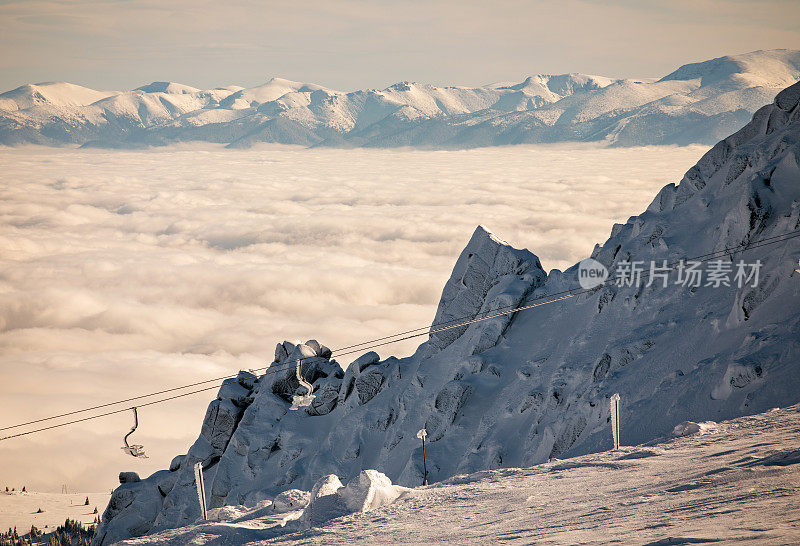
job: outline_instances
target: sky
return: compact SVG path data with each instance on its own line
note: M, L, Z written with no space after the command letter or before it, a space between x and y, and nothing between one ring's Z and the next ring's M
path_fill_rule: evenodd
M316 339L333 349L429 325L454 263L479 223L518 248L528 248L540 257L544 269L566 268L590 254L595 243L606 240L614 224L644 210L662 186L675 181L708 149L704 146L612 149L583 144L499 147L457 151L308 149L265 144L250 150L228 150L205 143L132 151L0 146L0 428L57 414L269 365L278 342ZM129 440L144 445L150 459L133 459L119 449L134 420L131 411L0 442L0 486L59 492L64 484L71 491L109 491L121 470L139 471L142 476L166 467L196 439L214 389L205 393L139 409L139 428ZM425 337L377 348L381 357L410 355ZM345 368L359 353L340 358ZM0 431L0 436L34 427Z
M175 81L203 88L230 85L255 86L274 76L316 83L341 91L384 87L403 80L452 85L481 85L499 81L518 81L529 74L580 72L616 77L659 77L686 63L761 49L800 48L800 3L795 0L608 0L498 0L490 2L467 0L306 1L116 0L0 0L0 89L8 90L23 84L47 81L66 81L101 89L131 89L152 81Z

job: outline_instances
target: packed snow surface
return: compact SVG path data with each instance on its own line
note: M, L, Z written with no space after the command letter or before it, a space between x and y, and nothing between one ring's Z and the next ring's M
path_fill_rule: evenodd
M20 534L27 533L33 525L46 532L64 523L66 519L76 520L86 525L92 525L109 501L110 493L68 493L62 494L31 491L22 492L18 489L13 492L4 493L4 488L0 493L0 532L4 532L15 526ZM88 496L90 504L85 506L85 501ZM96 507L99 513L93 513Z
M597 141L620 146L664 144L712 143L743 126L758 108L771 101L778 91L800 79L800 50L772 50L729 56L684 66L659 80L628 80L581 74L533 75L518 83L498 83L475 88L400 82L381 90L371 89L341 92L313 84L273 78L263 85L246 89L234 86L204 90L172 82L155 82L127 92L100 92L66 83L28 84L0 95L0 144L38 143L54 145L71 144L106 147L136 147L184 141L222 142L234 147L248 147L258 142L345 147L387 147L408 146L458 148L542 142Z
M800 406L795 406L714 424L685 437L540 464L529 468L498 469L457 476L430 486L411 489L389 504L369 511L353 511L305 529L296 525L303 512L273 514L269 508L228 507L228 515L209 523L195 522L181 528L122 542L127 545L240 544L300 543L305 544L484 544L488 543L539 544L607 544L613 542L660 545L701 543L786 544L800 542Z

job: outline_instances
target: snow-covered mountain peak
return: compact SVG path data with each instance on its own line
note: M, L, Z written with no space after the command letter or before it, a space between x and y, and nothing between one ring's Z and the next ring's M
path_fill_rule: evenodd
M792 84L800 78L800 51L794 50L783 49L777 50L758 51L737 55L725 56L701 62L684 65L672 73L664 77L659 81L688 80L700 79L702 86L718 84L722 82L731 81L738 83L743 86L752 86L759 85L782 88Z
M299 82L283 78L275 77L271 77L267 82L259 87L263 89L288 90L285 92L292 92L290 91L309 93L315 91L324 91L333 93L337 92L335 91L317 84L304 82Z
M35 84L27 84L10 91L0 94L0 110L25 110L29 108L40 106L50 106L58 108L87 106L101 99L117 94L113 91L99 91L66 82L44 82Z
M481 239L489 238L496 243L501 245L510 246L508 243L500 238L490 230L487 226L483 224L479 224L476 228L472 235L472 239L476 238Z
M387 87L385 91L390 92L388 91L406 92L410 91L414 88L418 87L418 84L416 82L406 81L400 81L402 82L397 82Z
M527 94L537 94L542 95L544 91L549 91L552 95L553 101L573 94L580 91L584 91L606 87L617 80L600 76L575 73L559 74L561 75L541 74L526 77L522 82L514 84L504 83L487 86L494 89L530 92Z
M161 82L155 82L136 88L135 91L141 91L145 93L157 93L180 94L191 94L200 92L202 90L186 85L173 82L159 81Z
M276 77L272 77L264 84L256 87L239 90L229 95L219 103L222 108L237 109L244 109L252 107L256 107L262 104L277 100L286 95L292 93L310 93L316 91L324 91L330 93L335 93L335 92L319 85L308 83L303 83Z
M571 95L579 91L584 91L603 88L611 84L616 80L600 76L575 73L550 76L547 79L547 87L553 92L561 96L566 96Z

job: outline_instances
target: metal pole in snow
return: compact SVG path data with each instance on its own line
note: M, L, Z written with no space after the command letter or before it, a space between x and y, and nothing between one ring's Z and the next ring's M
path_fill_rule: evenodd
M424 437L423 435L422 442L423 455L424 473L424 480L423 485L427 486L428 485L427 476L426 457L425 452L425 442Z
M424 477L423 486L428 486L427 475L426 459L425 448L425 438L428 434L424 428L417 433L417 437L421 439L422 441L423 464L424 468Z
M610 397L610 407L611 417L612 433L614 449L615 450L619 449L620 443L619 437L620 435L620 426L619 411L620 397L618 393L616 393Z
M197 462L194 467L195 478L199 502L202 514L203 520L207 520L207 510L205 496L203 476L202 462Z

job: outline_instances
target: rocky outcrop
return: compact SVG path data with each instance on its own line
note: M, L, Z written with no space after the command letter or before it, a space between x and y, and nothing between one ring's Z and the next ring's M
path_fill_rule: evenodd
M458 259L450 278L445 285L435 316L427 349L441 350L463 337L473 354L481 352L495 345L514 315L501 315L475 324L457 326L469 319L482 318L517 307L529 292L542 284L546 276L538 258L527 250L516 250L495 236L483 226L479 226Z
M796 403L800 389L800 280L794 271L800 251L800 237L782 240L780 235L800 231L800 82L779 93L774 104L759 110L748 125L710 150L678 183L665 187L645 212L612 229L611 237L591 254L614 274L631 262L669 263L733 247L715 256L735 270L739 262L760 265L758 282L737 283L732 271L727 283L682 284L673 270L668 278L628 285L609 284L538 308L442 332L436 327L462 317L480 317L509 306L546 301L551 295L578 288L577 266L545 276L534 254L510 248L481 227L476 230L445 287L430 338L412 357L381 359L375 352L366 353L343 370L325 347L316 342L279 344L272 367L259 379L245 373L225 384L209 407L198 441L166 470L138 482L122 484L113 494L94 542L99 544L185 524L199 515L191 468L196 461L204 463L209 507L258 503L289 489L312 490L308 513L311 522L347 507L339 479L318 480L333 473L349 484L368 468L403 486L416 486L423 482L422 453L417 431L425 426L428 479L434 481L482 469L524 466L610 447L609 396L621 394L622 444L634 444L671 434L679 423L726 419ZM299 386L292 361L303 357L303 373L317 395L314 405L298 411L288 410ZM766 240L780 243L737 250L740 246Z
M156 523L166 517L172 517L181 522L192 521L201 514L195 497L189 494L194 484L194 464L202 461L204 469L211 469L216 465L226 448L244 410L253 401L250 396L258 382L257 377L248 372L240 372L237 378L224 381L216 398L210 403L201 427L200 435L187 454L175 457L171 463L168 471L157 472L143 481L127 479L114 492L93 540L93 544L110 544L120 539L141 536L153 530Z

